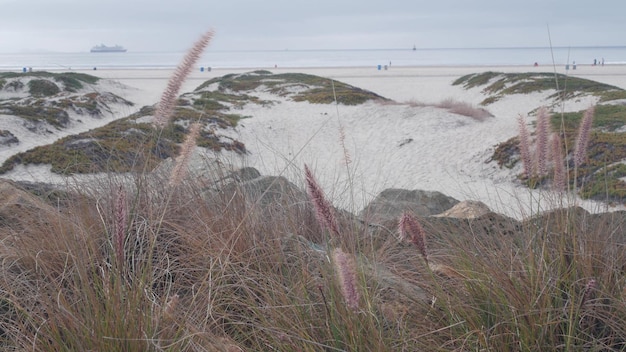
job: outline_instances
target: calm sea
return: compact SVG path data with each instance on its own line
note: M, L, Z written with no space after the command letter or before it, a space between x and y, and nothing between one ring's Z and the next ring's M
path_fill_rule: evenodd
M611 46L613 47L531 48L478 48L456 49L419 49L335 50L295 50L273 51L207 51L200 61L199 66L217 68L271 68L276 66L283 67L361 67L382 65L407 66L458 66L531 65L536 62L541 65L563 65L569 63L586 64L601 63L604 58L605 65L626 64L626 46ZM35 69L90 69L94 67L106 69L150 69L175 67L184 56L184 52L135 52L131 50L125 53L38 53L0 54L0 70L21 70L28 67Z

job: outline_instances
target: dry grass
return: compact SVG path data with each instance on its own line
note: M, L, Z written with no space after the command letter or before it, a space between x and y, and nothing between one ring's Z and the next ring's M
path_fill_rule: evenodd
M448 110L451 113L469 117L478 121L483 121L493 116L489 111L483 108L476 107L470 103L458 101L452 98L447 98L438 103L433 104L429 104L423 103L416 101L410 101L406 104L413 107L419 107L432 106Z
M442 101L435 106L446 109L452 113L464 116L470 117L478 121L483 121L489 118L494 116L486 110L482 108L478 108L468 103L464 102L460 102L450 98Z

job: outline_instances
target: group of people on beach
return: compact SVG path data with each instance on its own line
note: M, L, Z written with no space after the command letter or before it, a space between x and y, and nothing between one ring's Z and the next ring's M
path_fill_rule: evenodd
M593 62L593 66L599 66L597 65L604 66L605 62L605 59L603 58L600 60L594 58ZM572 65L574 70L576 69L577 65L576 66L576 61L573 61ZM532 65L536 67L540 66L539 65L538 62L536 62ZM570 64L566 64L566 69L569 69Z

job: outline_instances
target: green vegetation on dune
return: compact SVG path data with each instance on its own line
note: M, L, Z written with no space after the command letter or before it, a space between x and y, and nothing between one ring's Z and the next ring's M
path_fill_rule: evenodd
M38 100L29 105L20 105L0 106L0 109L5 109L9 115L13 115L34 123L45 122L57 128L62 128L67 126L70 120L67 112L63 109L46 105L44 101Z
M462 85L467 89L483 87L483 93L488 97L480 104L485 105L491 104L505 96L515 94L524 94L555 90L548 98L553 100L562 99L569 99L585 95L593 95L599 97L601 102L618 99L626 99L626 91L620 88L590 80L561 74L547 73L504 73L492 71L465 75L454 81L452 85Z
M623 179L626 175L624 174L626 157L626 132L622 132L626 124L626 106L616 105L596 105L593 123L585 160L575 171L571 158L578 134L578 129L584 112L574 112L562 114L554 114L551 119L553 131L558 131L564 143L563 154L567 153L566 162L568 166L570 183L573 187L575 177L577 186L580 190L580 194L585 198L620 204L626 204L626 183ZM497 145L492 156L492 160L496 161L500 167L512 168L520 161L519 140L517 136ZM530 180L534 188L539 186L546 180Z
M339 103L349 105L361 104L369 100L382 100L386 99L372 93L343 83L312 75L293 73L275 75L268 71L255 71L239 75L231 74L208 80L193 91L183 94L177 99L172 118L173 125L156 139L149 124L136 122L141 118L155 114L153 107L144 107L140 112L95 130L64 138L51 145L38 147L11 157L0 168L0 174L8 171L18 164L51 164L53 172L62 174L87 173L110 171L114 172L137 171L137 165L151 169L164 159L175 155L190 123L199 122L204 126L196 145L218 152L224 150L247 153L244 143L220 133L220 129L235 128L241 119L251 117L236 113L248 104L271 106L277 102L259 98L254 91L262 87L264 92L280 97L290 98L294 101L305 101L318 104L329 104L334 102L336 97ZM90 114L97 112L97 96L91 96L87 93L80 99L68 100L63 98L52 101L30 101L28 105L12 108L15 115L35 121L45 121L54 126L60 126L66 120L60 120L56 113L65 113L64 109L83 110ZM72 79L88 81L90 76L75 76L65 74L63 80L73 83ZM50 96L49 88L47 84L48 90L37 87L43 96ZM44 77L45 73L33 73L34 77ZM75 85L64 83L65 88ZM14 77L24 77L19 74L13 74Z
M198 87L195 91L200 91L212 85L217 85L217 92L234 92L239 93L251 91L263 87L267 92L282 97L291 96L294 101L305 101L316 104L329 104L335 102L335 96L338 103L346 105L358 105L370 100L388 100L376 94L341 82L318 76L299 73L272 74L268 71L256 71L239 75L231 74L209 80Z
M20 93L20 95L0 101L0 112L16 116L28 121L27 128L34 132L41 128L45 131L47 127L39 124L45 123L58 129L66 128L70 121L70 111L79 115L86 113L91 116L102 116L102 110L110 110L109 103L117 103L132 105L132 103L111 93L90 92L83 94L76 93L87 84L96 84L100 78L84 74L71 72L62 73L36 72L20 73L6 72L0 73L1 89L9 92Z
M83 88L83 83L92 84L96 84L100 78L98 77L86 74L73 72L67 72L57 73L42 71L37 71L33 72L18 73L12 72L0 72L0 81L8 81L9 79L32 78L42 80L46 78L51 79L57 82L63 83L64 90L70 92L75 92L79 89ZM0 85L0 89L2 89L2 85Z
M32 94L36 99L32 98L16 99L0 102L0 110L5 114L17 116L33 124L46 123L58 129L67 127L70 121L69 113L70 111L80 115L86 113L91 116L102 116L102 109L109 110L109 103L119 103L127 105L132 105L132 103L118 96L111 94L104 96L101 93L93 92L88 94L51 99L47 94ZM46 84L36 83L30 89L48 89ZM37 81L33 80L29 84Z
M487 96L482 104L490 104L508 95L552 91L548 97L556 105L564 99L586 96L593 96L598 98L599 103L595 108L592 130L588 147L588 156L583 164L576 169L576 182L571 157L584 111L553 114L551 121L552 131L560 131L559 134L564 143L563 154L567 153L566 162L570 171L569 179L572 187L575 181L582 197L603 201L626 204L626 183L623 179L623 164L626 159L626 105L609 103L614 100L626 99L626 91L617 87L585 79L550 73L509 73L486 72L463 76L452 84L462 85L467 89L480 87ZM497 145L491 158L501 167L512 168L520 161L519 140L516 136ZM548 180L541 179L524 180L533 187L538 187ZM559 83L559 89L557 92L555 76Z
M33 96L37 97L46 96L46 97L53 96L57 94L61 91L59 87L54 83L48 80L40 79L33 79L28 82L29 89L29 93Z
M235 114L217 113L209 111L199 111L179 106L174 112L173 123L161 131L154 128L151 123L137 122L137 119L154 114L154 107L144 107L139 112L128 117L114 121L105 126L86 132L66 137L50 145L37 147L9 158L0 168L0 174L8 172L18 164L50 164L52 172L60 174L74 174L104 172L123 172L152 170L163 160L177 155L179 147L188 131L185 126L191 121L199 121L206 126L212 125L221 128L234 127L241 116ZM198 146L216 151L229 150L239 153L246 153L245 146L240 142L231 138L219 136L213 128L202 132L197 142Z
M149 123L138 123L137 119L154 114L154 107L144 107L139 112L90 131L63 138L50 145L40 146L13 156L6 160L0 168L0 174L8 172L18 164L50 164L52 172L65 175L86 173L143 171L152 169L165 159L177 155L179 146L187 132L186 126L191 122L199 121L205 126L214 126L218 129L234 127L243 116L230 112L228 105L238 106L237 102L247 100L247 98L219 93L213 94L204 93L183 95L178 101L171 124L164 130L159 132ZM99 93L89 93L75 99L61 99L49 101L43 99L31 100L25 105L10 104L7 108L12 114L34 122L44 121L56 127L62 127L70 121L65 109L79 110L83 109L90 114L98 114ZM245 146L237 140L219 135L215 129L209 129L201 133L197 145L214 151L229 150L239 153L246 153ZM111 94L110 99L122 99ZM253 102L259 99L248 99Z
M593 128L603 132L613 132L625 126L626 124L626 106L624 105L601 104L596 106L593 123ZM583 112L572 112L561 114L555 114L552 118L552 122L553 130L560 130L562 122L567 131L573 131L577 129L583 116Z
M596 105L593 124L585 161L577 170L579 187L582 187L581 194L585 198L626 204L626 183L622 179L620 163L626 161L626 132L616 132L623 129L626 125L626 106L616 105ZM562 135L569 150L573 150L576 140L579 126L583 116L583 112L577 112L560 115L553 115L552 120L553 130L563 131ZM571 169L570 180L574 178L573 165Z
M17 164L50 164L52 172L60 174L139 171L145 167L152 168L163 159L175 155L179 151L176 142L181 142L185 131L180 126L174 125L159 136L150 124L142 123L136 123L128 119L120 119L100 128L76 135L65 137L50 145L37 147L25 152L17 154L9 158L0 168L0 173L4 173L10 170Z

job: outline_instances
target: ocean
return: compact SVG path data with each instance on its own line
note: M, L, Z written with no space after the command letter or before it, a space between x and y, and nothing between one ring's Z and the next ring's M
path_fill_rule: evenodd
M536 63L540 65L562 65L575 63L581 65L601 64L604 59L604 65L626 64L626 46L612 46L610 47L560 47L551 49L547 47L525 48L494 48L404 49L321 50L242 51L213 51L209 48L203 56L198 65L207 68L248 68L299 67L375 67L379 65L410 66L507 66L532 65ZM20 71L27 67L38 70L55 69L91 69L95 68L110 69L166 69L176 67L184 55L184 52L133 52L131 47L127 53L92 53L88 52L70 53L38 53L0 54L0 71Z

